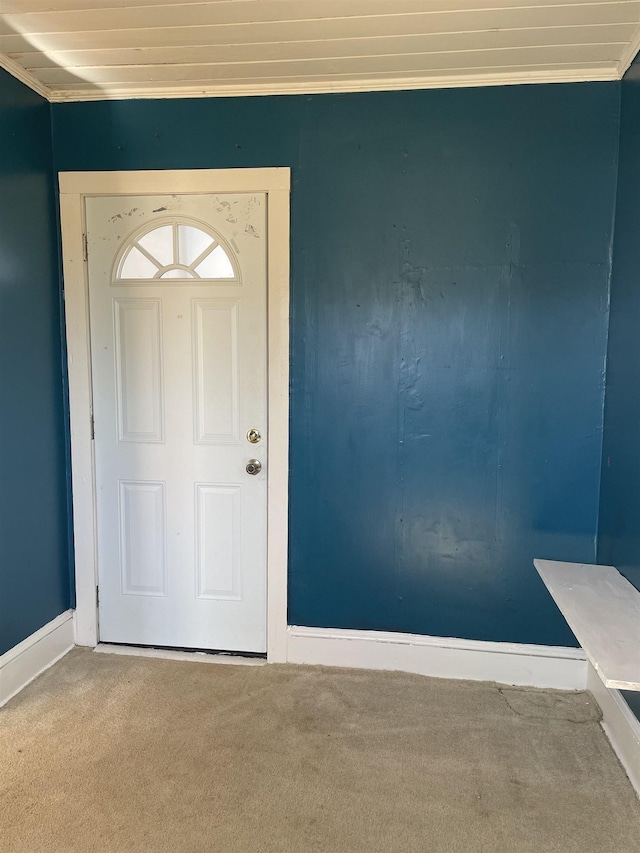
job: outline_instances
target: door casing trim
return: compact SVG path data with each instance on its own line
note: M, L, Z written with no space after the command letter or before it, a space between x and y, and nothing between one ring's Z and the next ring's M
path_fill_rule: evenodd
M97 588L97 528L94 450L92 431L92 393L87 264L85 258L84 198L91 196L259 192L267 195L268 238L267 251L268 276L267 331L269 463L267 474L267 661L286 662L287 653L288 456L289 408L289 300L290 168L280 167L259 169L124 171L108 172L59 172L64 298L68 365L72 490L76 593L75 640L77 645L95 647L99 640Z

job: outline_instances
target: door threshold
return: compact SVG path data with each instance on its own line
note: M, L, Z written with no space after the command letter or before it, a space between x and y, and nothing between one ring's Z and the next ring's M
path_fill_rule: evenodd
M243 656L242 654L198 651L191 651L150 647L131 646L118 644L100 643L93 650L98 653L163 659L180 661L210 663L215 664L249 666L264 666L267 662L264 657Z

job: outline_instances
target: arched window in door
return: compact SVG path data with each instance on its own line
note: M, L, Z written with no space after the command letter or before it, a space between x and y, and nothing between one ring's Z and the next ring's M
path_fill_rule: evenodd
M116 264L115 282L167 279L197 280L201 279L229 282L239 281L238 267L230 249L220 236L200 223L184 219L171 219L158 222L133 235L120 252Z

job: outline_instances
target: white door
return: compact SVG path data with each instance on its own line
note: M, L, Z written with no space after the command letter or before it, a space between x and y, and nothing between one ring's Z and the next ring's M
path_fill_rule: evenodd
M105 642L252 652L266 652L266 474L267 456L266 293L266 195L246 194L94 197L86 200L97 506L100 641ZM263 469L248 474L251 459L259 460Z

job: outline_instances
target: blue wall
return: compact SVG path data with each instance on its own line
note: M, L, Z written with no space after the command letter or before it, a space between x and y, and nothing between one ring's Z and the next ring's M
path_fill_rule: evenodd
M53 190L50 109L46 101L0 69L0 303L0 655L70 606L67 530L64 412L62 383L57 233Z
M636 64L631 67L622 84L620 154L612 282L603 457L601 504L598 562L613 564L640 589L640 65Z
M617 83L279 98L110 102L53 105L55 165L60 170L291 166L293 170L292 221L292 311L290 623L404 631L482 639L570 645L576 642L531 565L534 557L594 561L598 510L610 259L618 147L619 87Z

